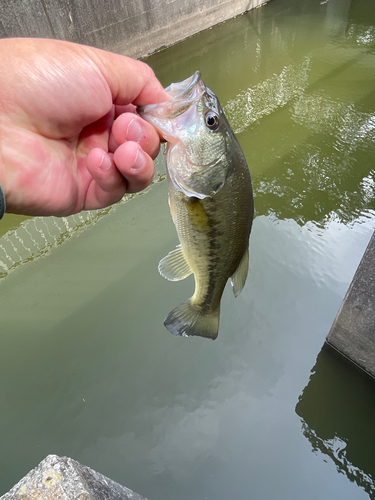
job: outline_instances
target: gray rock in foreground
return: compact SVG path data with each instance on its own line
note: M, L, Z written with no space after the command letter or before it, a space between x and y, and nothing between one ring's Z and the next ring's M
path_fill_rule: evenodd
M55 455L49 455L34 469L31 471L7 493L0 497L0 500L146 500L145 498L85 466L67 457L59 457Z
M331 329L327 337L327 342L337 350L373 377L375 377L375 232L370 241L336 317Z

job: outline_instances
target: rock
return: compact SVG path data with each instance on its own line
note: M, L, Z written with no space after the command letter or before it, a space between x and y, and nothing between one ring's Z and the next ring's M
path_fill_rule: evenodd
M59 457L55 455L49 455L34 469L31 471L22 479L7 493L0 497L0 500L102 500L146 500L145 498L125 487L117 483L97 472L67 457Z

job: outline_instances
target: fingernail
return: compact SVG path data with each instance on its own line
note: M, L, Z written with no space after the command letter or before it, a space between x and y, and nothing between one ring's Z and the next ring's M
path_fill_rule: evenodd
M112 164L111 160L107 154L103 151L101 160L99 166L100 169L105 170L109 170L112 165Z
M133 166L131 167L131 171L136 171L140 170L144 168L146 164L146 158L141 148L140 147L137 151L136 157Z
M126 140L130 141L139 142L142 137L143 133L142 128L140 124L136 118L132 119L128 125L126 135Z

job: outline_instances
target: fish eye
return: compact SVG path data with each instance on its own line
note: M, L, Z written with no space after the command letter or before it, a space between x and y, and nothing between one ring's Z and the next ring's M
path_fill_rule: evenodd
M213 112L210 111L206 113L205 118L205 123L207 127L211 130L216 130L219 126L220 122L219 121L219 117Z

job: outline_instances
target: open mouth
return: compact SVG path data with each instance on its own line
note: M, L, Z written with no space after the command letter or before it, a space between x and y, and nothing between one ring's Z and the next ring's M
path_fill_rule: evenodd
M188 111L194 103L200 100L206 91L206 87L201 79L200 71L196 71L192 76L180 82L170 84L165 90L171 95L173 100L161 103L142 106L137 108L138 113L144 118L155 126L164 138L167 140L165 136L172 125L165 125L170 121Z
M167 104L167 117L171 119L183 114L191 105L195 101L200 99L205 89L205 87L201 79L200 71L196 71L192 76L178 83L173 83L165 89L174 99Z
M194 89L194 88L201 78L200 72L196 71L192 76L182 81L183 82L173 83L164 89L175 99L188 98L190 94Z

